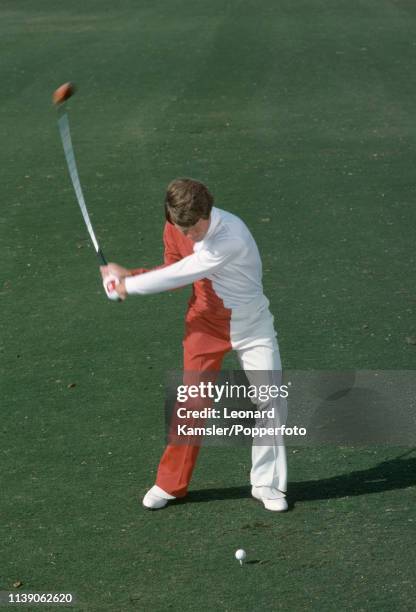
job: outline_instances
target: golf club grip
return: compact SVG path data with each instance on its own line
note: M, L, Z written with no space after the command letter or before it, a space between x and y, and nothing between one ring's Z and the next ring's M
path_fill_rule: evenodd
M108 263L101 249L99 248L97 252L97 256L101 265L106 266L108 265Z

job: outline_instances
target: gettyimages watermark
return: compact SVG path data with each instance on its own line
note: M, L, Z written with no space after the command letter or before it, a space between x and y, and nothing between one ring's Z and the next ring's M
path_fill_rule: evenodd
M361 446L372 444L415 445L416 438L416 371L375 371L371 370L327 371L258 371L224 370L219 372L171 371L167 374L165 412L167 441L172 444L228 446L243 445L274 445L285 444L299 446L330 444L352 446Z

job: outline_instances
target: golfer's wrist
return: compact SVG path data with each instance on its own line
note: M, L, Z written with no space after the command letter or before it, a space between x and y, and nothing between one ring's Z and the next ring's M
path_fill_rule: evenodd
M116 290L120 297L120 298L125 299L127 295L125 284L125 279L120 279L120 280L117 286L116 285Z

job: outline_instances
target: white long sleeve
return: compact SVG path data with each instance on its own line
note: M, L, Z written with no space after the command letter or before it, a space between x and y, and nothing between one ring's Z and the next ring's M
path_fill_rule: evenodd
M203 245L191 255L163 268L126 278L125 283L126 290L129 295L138 294L144 295L157 293L174 289L185 286L203 278L207 278L235 258L243 246L240 240L231 238L225 238L215 242L215 247L208 248Z

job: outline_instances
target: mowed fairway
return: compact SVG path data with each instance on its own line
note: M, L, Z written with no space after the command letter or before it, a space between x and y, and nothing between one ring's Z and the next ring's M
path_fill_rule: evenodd
M1 261L1 413L0 590L74 592L80 611L253 610L411 610L414 606L416 455L396 459L406 448L288 448L290 513L268 513L248 495L250 460L248 449L202 449L189 500L157 513L144 512L139 501L152 483L164 442L163 388L166 370L180 367L183 316L190 290L113 303L104 296L96 263L68 177L51 99L53 89L71 79L79 88L69 107L75 150L91 218L108 259L129 266L155 266L162 261L163 198L166 185L175 176L191 176L207 183L220 206L242 217L253 232L263 256L265 289L275 316L284 366L293 369L416 369L415 283L416 163L416 5L409 0L229 0L123 0L21 1L2 0L0 7ZM233 557L239 547L246 549L249 562L242 569Z

